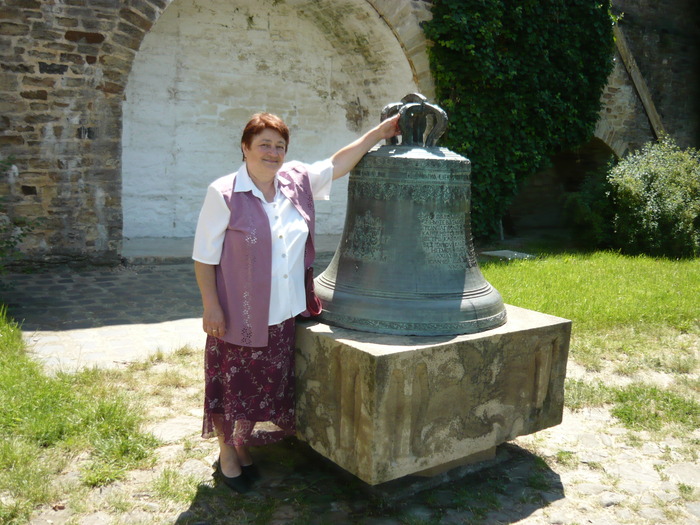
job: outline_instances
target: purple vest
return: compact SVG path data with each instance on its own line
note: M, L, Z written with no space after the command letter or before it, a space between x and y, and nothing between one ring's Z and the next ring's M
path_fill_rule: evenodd
M241 346L262 347L267 345L270 295L271 289L271 233L267 216L259 199L250 192L233 192L236 176L222 180L226 187L219 188L231 212L229 224L225 234L220 262L216 269L216 279L218 296L226 321L226 334L222 339L227 342ZM309 232L305 247L304 262L305 269L311 267L316 256L313 243L315 216L313 196L308 175L303 165L299 163L291 163L282 167L278 174L280 179L280 190L292 203L306 222Z

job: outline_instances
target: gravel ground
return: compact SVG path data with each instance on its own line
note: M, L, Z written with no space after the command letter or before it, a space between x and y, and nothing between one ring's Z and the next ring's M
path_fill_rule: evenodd
M431 479L413 477L372 488L314 453L304 444L294 439L253 452L264 476L251 493L241 496L213 483L211 465L217 454L216 442L198 438L201 419L198 384L180 389L167 407L152 405L150 430L162 441L154 468L130 472L126 480L79 495L38 511L30 524L181 524L269 523L390 525L395 524L598 524L700 524L700 464L698 457L700 430L688 436L661 438L625 429L605 408L565 411L562 424L501 446L495 463L471 473L458 469ZM186 503L177 501L178 482L186 478L198 487L196 497ZM192 374L192 365L157 364L149 373ZM62 475L60 483L75 483L80 457ZM161 480L169 478L170 495L163 495ZM571 362L570 373L574 377L584 372Z

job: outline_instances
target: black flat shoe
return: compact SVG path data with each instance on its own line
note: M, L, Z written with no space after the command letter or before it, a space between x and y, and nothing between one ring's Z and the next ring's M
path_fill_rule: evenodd
M250 465L242 466L242 472L252 481L256 481L262 477L258 468L254 463Z
M214 463L215 469L214 478L223 482L226 486L239 493L243 494L249 492L251 488L251 481L243 470L240 475L233 477L229 477L224 475L220 467L220 463L218 460Z

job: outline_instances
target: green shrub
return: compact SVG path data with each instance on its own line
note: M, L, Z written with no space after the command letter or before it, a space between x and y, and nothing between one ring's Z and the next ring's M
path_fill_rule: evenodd
M500 222L522 180L546 166L552 153L575 147L589 140L592 135L600 107L600 96L611 70L614 44L609 1L572 0L552 2L541 0L506 2L502 0L434 0L432 9L433 19L424 25L426 35L433 43L429 53L438 102L449 115L450 124L442 144L472 160L472 230L477 237L489 237L498 231Z
M81 470L81 481L87 486L102 486L122 478L128 470L149 465L158 440L141 429L145 410L127 393L119 391L108 379L107 372L88 368L75 374L58 373L49 376L40 364L27 353L19 325L7 316L6 306L0 306L0 415L0 523L26 523L33 508L50 501L56 489L52 485L52 476L61 469L62 457L73 457L84 451L88 459Z
M625 253L672 257L692 257L700 254L700 156L697 151L691 148L683 150L668 136L658 142L645 145L642 150L623 159L610 171L608 179L613 210L614 244Z

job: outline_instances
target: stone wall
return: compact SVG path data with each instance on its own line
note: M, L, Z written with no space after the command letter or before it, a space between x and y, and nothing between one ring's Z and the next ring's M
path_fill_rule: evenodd
M310 161L326 155L375 122L382 105L417 89L430 98L434 93L421 22L430 18L430 2L412 0L34 0L3 0L0 4L0 160L13 162L0 181L1 209L12 219L39 220L19 248L32 259L48 262L76 260L105 263L119 262L124 236L189 236L192 232L205 183L238 167L237 141L246 116L257 110L276 110L289 120L294 134L290 156ZM694 37L699 31L693 0L614 0L615 8L625 14L621 23L666 130L682 145L698 145L698 61ZM618 61L602 99L604 105L595 135L620 156L654 137L629 75ZM340 233L344 217L345 181L336 185L334 200L319 206L319 233Z
M666 132L682 146L700 147L700 46L697 41L700 30L700 5L694 0L613 0L615 12L622 15L620 22L640 71L646 82Z
M3 181L0 192L7 200L10 217L38 218L41 222L22 248L29 253L45 253L48 260L91 257L108 260L117 256L121 240L121 200L120 165L121 105L125 76L141 38L165 4L161 1L141 2L129 8L111 0L55 2L7 0L0 9L0 40L2 52L0 78L0 130L0 154L3 159L11 158L14 164L9 180Z
M0 7L0 157L13 163L0 184L3 205L9 217L41 220L19 247L32 258L48 262L83 259L99 263L119 262L126 214L137 218L144 201L133 203L147 166L168 185L183 196L195 193L193 187L181 184L198 169L197 185L230 171L229 165L239 161L237 144L244 113L292 106L279 103L294 98L301 90L312 94L301 107L289 108L293 129L305 129L316 102L326 104L311 121L316 133L297 138L298 153L309 147L314 155L326 155L377 120L382 105L417 89L432 96L432 85L420 22L430 16L428 2L384 0L294 0L278 1L168 0L5 0ZM228 52L232 61L228 69L239 71L240 54L247 54L253 69L240 69L256 77L238 93L223 93L232 84L219 67L206 72L194 69L193 41L181 38L173 48L162 40L152 47L144 38L157 28L163 11L186 7L196 14L208 13L212 27L199 27L200 61L204 65L211 56ZM146 128L134 131L139 112L150 104L132 105L138 94L180 100L180 105L155 104L152 121L176 121L173 113L186 111L196 96L182 97L187 88L213 87L220 83L220 96L208 99L218 106L200 117L199 128L211 127L201 134L190 132L178 135L182 128L161 126L156 135ZM179 171L174 177L163 164L163 147L153 158L143 157L149 142L160 143L177 136L168 154L175 156L190 146L194 137L219 138L231 152L227 158L209 156L206 144L184 162L175 162ZM171 227L163 235L191 234L197 198L193 196L186 204L167 202L149 216L173 222L167 211L176 209L175 222L189 225L183 230ZM310 72L288 81L272 73L278 65L273 49L283 47L286 61L293 59L295 44L301 50L293 66ZM124 211L122 154L126 151L129 166L139 167L125 189L132 205ZM148 51L160 54L162 70L148 69L159 62ZM179 33L196 28L191 24L174 25ZM157 187L149 189L153 201L162 200ZM286 9L286 17L273 18L274 8ZM343 215L331 207L320 212L328 216ZM181 120L194 128L193 119L184 115ZM235 118L225 112L241 107ZM386 79L392 89L377 88ZM261 43L263 55L255 55Z
M627 153L638 149L645 143L654 139L655 135L641 100L619 53L616 51L614 57L614 66L601 96L602 107L599 120L594 133L596 137L604 141L619 158Z
M662 128L682 146L700 147L700 49L695 36L700 33L699 7L693 0L613 0L614 11L622 17L619 24L624 38L649 94L649 98L659 116ZM514 200L505 221L506 234L525 235L532 231L558 230L564 226L563 204L569 191L576 191L585 176L581 168L598 169L606 166L605 148L619 157L640 149L645 143L656 140L657 136L638 91L620 54L617 50L614 57L614 66L602 95L602 107L593 140L576 151L563 153L554 157L551 167L533 175L527 180Z
M700 5L692 0L613 0L613 11L620 16L619 25L621 33L636 68L648 93L648 100L659 115L661 131L670 135L683 147L700 147L700 49L696 37L700 32ZM615 66L602 96L603 107L595 135L609 145L618 157L641 148L645 143L656 139L657 135L639 91L630 75L629 64L625 65L619 51L620 42L614 56Z

